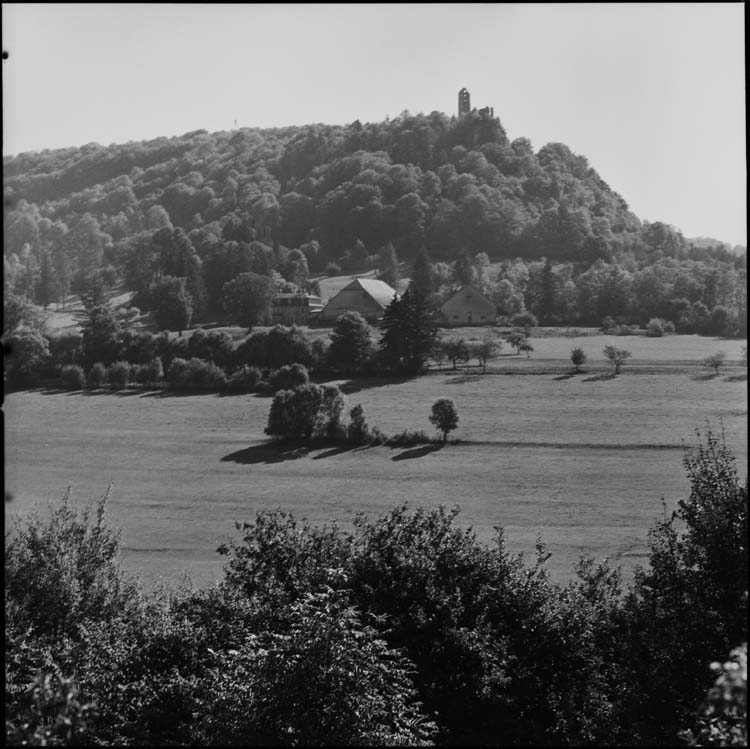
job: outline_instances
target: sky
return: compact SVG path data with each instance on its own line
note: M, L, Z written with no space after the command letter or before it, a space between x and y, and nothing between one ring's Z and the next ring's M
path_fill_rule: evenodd
M254 127L382 121L406 111L456 113L458 89L468 88L473 107L493 106L510 139L526 136L536 150L550 142L562 142L582 156L642 220L672 223L687 237L708 236L733 244L747 245L746 196L744 6L740 3L477 4L73 4L4 3L2 7L3 81L3 155L96 143L104 145L177 135L201 128L211 132Z

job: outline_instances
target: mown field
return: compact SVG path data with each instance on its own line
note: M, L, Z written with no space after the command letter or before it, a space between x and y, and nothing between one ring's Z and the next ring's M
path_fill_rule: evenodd
M453 397L459 410L458 444L435 447L300 451L281 454L267 445L263 432L271 400L256 396L170 396L159 393L73 394L37 391L9 394L5 401L6 488L15 496L5 511L24 513L59 497L70 484L76 503L88 503L113 484L108 517L122 531L126 567L140 572L149 588L160 578L175 583L185 572L199 585L219 578L222 561L214 549L234 532L234 521L253 520L256 511L280 507L317 523L336 519L345 529L358 511L373 517L406 500L414 506L461 505L460 523L472 526L483 540L491 543L497 523L503 526L508 547L533 559L535 540L540 535L552 554L548 566L555 580L569 579L580 553L617 560L629 576L634 564L645 560L647 531L662 512L661 497L670 508L689 489L682 464L683 444L696 444L695 429L722 425L744 475L747 471L747 371L733 366L715 377L695 360L720 348L736 359L743 343L677 336L663 339L624 339L634 354L619 378L607 379L595 373L606 366L594 360L586 373L570 377L565 359L572 341L564 338L534 339L534 358L501 357L492 364L496 374L444 371L402 382L341 381L350 406L362 402L370 423L391 434L406 428L432 430L426 416L437 397ZM603 335L585 338L593 353L601 352Z

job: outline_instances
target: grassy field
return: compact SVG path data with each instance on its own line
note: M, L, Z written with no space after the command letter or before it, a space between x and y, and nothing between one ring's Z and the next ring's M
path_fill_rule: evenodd
M528 374L535 359L508 357L505 375L442 371L402 382L342 382L350 407L361 401L370 422L390 434L406 428L431 430L426 416L436 397L452 397L459 410L458 445L394 449L322 450L281 454L267 445L263 433L271 400L254 396L164 396L158 393L78 394L31 392L9 394L5 401L6 487L15 497L5 511L23 513L56 498L71 484L75 502L88 503L113 485L109 509L110 522L122 529L126 567L141 572L148 588L161 577L174 583L185 573L202 585L219 578L222 561L214 549L234 532L233 521L253 520L256 511L281 507L318 523L335 519L345 528L359 510L373 518L403 500L415 506L461 505L460 523L472 526L483 541L491 542L496 524L504 526L508 547L532 557L538 534L552 553L548 565L555 580L568 579L581 552L617 560L629 575L635 563L645 560L647 531L661 514L661 497L672 507L689 489L682 464L683 444L696 444L695 429L722 424L743 476L747 471L747 395L745 370L733 366L716 378L693 362L719 347L737 356L742 343L681 336L662 339L627 339L635 355L615 380L593 375ZM536 363L565 372L570 339L534 339Z

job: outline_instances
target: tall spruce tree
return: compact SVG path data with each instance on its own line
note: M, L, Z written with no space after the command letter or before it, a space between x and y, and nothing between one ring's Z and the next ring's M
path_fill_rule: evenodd
M427 298L435 289L435 276L427 250L422 246L416 255L411 278L410 287Z
M428 297L411 284L401 299L394 299L385 311L381 324L382 336L380 344L380 351L383 363L390 371L408 374L417 374L422 371L433 349L438 330L433 318L433 314L428 304Z
M541 281L541 293L540 316L542 322L549 323L554 313L555 305L555 280L550 259L548 258L543 269Z

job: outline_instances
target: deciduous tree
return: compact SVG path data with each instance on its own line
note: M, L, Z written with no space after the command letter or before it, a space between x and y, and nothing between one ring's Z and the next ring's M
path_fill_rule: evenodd
M273 295L273 283L269 278L250 272L239 274L233 281L224 285L222 292L224 308L233 321L250 329L268 316Z
M453 401L446 398L436 400L432 407L429 419L443 435L443 443L447 443L447 434L457 428L459 418L457 410Z

